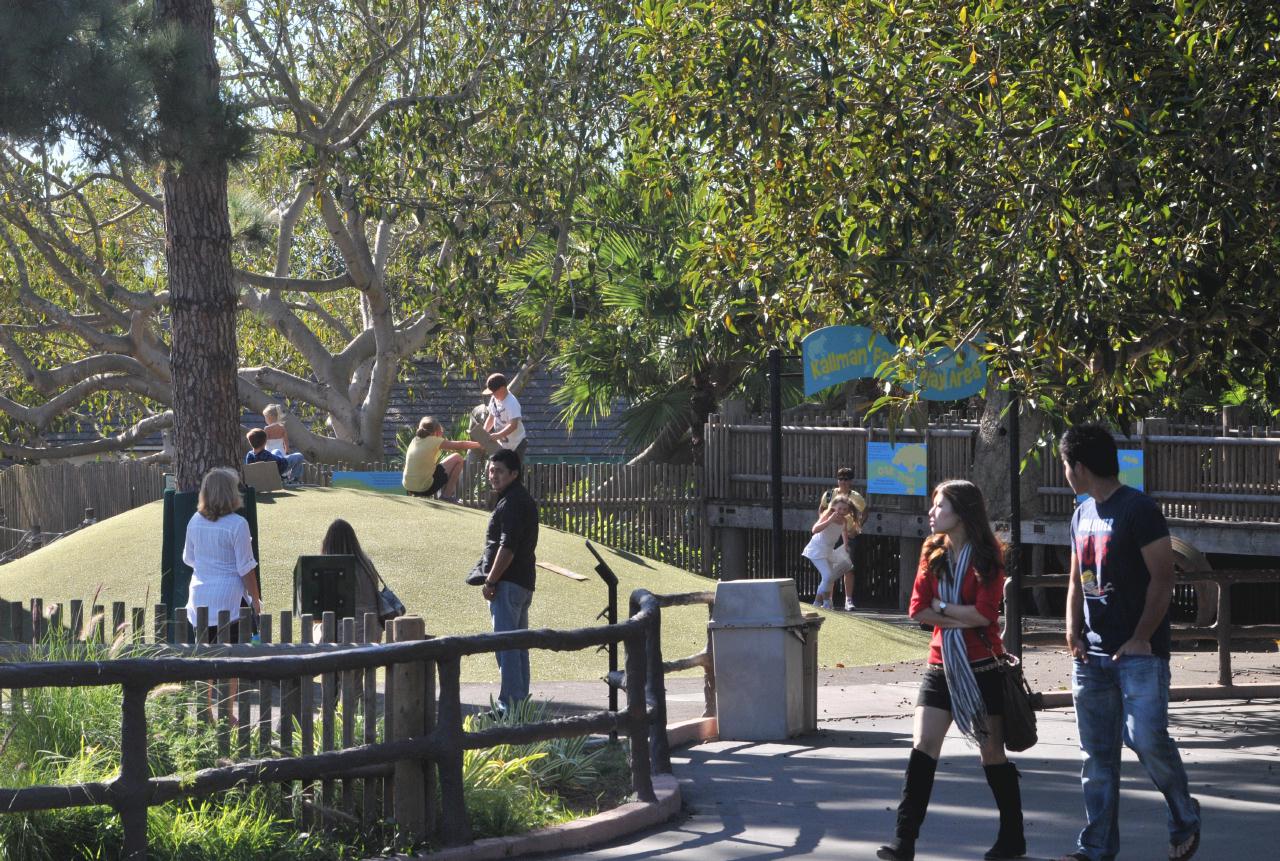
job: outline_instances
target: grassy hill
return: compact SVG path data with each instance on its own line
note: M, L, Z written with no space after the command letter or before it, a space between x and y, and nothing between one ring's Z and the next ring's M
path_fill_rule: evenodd
M367 491L308 487L260 502L258 510L264 603L269 613L291 607L292 569L298 555L318 553L325 529L336 516L349 520L369 555L412 614L424 616L428 631L436 635L475 633L490 630L489 612L478 588L464 585L463 578L481 554L488 514L454 505ZM162 508L158 501L109 519L0 568L0 595L12 601L40 597L47 602L80 598L88 602L100 588L98 603L120 602L145 607L159 598ZM581 537L542 527L537 557L590 577L583 583L540 569L530 617L531 627L567 628L591 626L608 599L605 587L594 573L594 562ZM925 636L845 614L829 612L819 638L820 664L853 666L919 658L925 650ZM715 588L713 582L656 561L599 548L619 579L620 612L625 616L627 596L641 586L659 594ZM663 654L669 659L697 652L705 641L706 613L701 607L672 609L664 614ZM607 666L603 654L534 652L531 657L534 678L567 680L600 678ZM496 665L489 656L464 659L464 682L496 681Z

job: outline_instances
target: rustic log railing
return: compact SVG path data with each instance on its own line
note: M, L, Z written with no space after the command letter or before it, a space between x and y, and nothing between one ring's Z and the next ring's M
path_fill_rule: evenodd
M1171 687L1170 697L1175 700L1238 699L1280 697L1280 684L1235 684L1232 677L1232 639L1280 639L1280 624L1236 625L1232 623L1231 584L1280 581L1280 570L1260 570L1176 571L1175 578L1176 585L1189 585L1211 581L1218 585L1216 621L1210 625L1173 625L1171 635L1173 640L1212 640L1216 642L1218 654L1218 679L1216 685ZM1025 587L1044 586L1067 587L1069 574L1046 574L1023 577ZM1061 643L1064 634L1049 631L1023 633L1023 643ZM1044 709L1071 705L1071 694L1067 692L1046 692L1041 695Z
M565 631L529 630L424 639L422 621L413 617L395 620L394 643L351 646L331 653L276 655L254 646L224 646L237 654L256 647L258 657L164 657L0 664L0 687L17 695L29 688L121 685L123 689L120 772L115 781L0 789L0 810L15 813L76 806L107 805L115 809L123 822L125 859L145 859L147 808L183 797L206 795L238 786L293 781L338 780L390 765L396 773L395 813L398 825L416 839L427 837L433 805L429 769L438 773L440 812L438 831L444 845L461 845L472 839L463 796L463 750L615 731L629 736L632 786L640 801L655 802L651 773L670 771L665 739L665 688L661 680L660 599L642 588L631 595L632 617L617 624ZM244 761L187 775L150 776L147 769L148 726L145 706L149 693L161 685L229 679L275 682L288 689L317 675L372 673L380 667L397 678L393 734L389 740L356 745L345 735L343 749ZM601 711L524 725L465 732L460 695L460 663L463 656L513 649L581 650L617 642L624 643L627 710L621 713ZM431 674L438 669L440 688L438 711L430 708ZM227 629L229 620L223 613L220 622ZM300 707L311 706L304 694Z

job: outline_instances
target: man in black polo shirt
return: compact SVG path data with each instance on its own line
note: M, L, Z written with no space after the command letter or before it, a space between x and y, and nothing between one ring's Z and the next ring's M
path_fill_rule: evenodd
M519 455L512 449L500 449L489 458L487 473L491 487L498 499L488 525L482 567L486 574L481 593L489 603L494 632L528 629L528 613L535 585L535 554L538 537L538 506L521 481L523 470ZM530 682L528 650L521 649L496 652L501 675L500 708L509 708L528 698Z

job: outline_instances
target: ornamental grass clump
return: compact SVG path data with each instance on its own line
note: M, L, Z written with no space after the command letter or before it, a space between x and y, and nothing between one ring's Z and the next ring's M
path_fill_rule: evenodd
M22 704L0 714L0 773L9 788L114 780L120 769L121 689L117 686L33 688L23 691ZM303 834L281 811L289 809L284 786L262 786L206 798L182 799L148 810L149 857L158 861L310 861L348 857L341 846L322 835ZM93 806L0 815L0 861L60 861L119 858L123 850L123 832L118 815L109 807ZM155 688L147 702L149 764L152 775L188 774L217 764L217 729L193 718L197 697L180 684ZM110 644L71 641L64 632L51 632L29 660L66 661L100 661L120 657L128 641L122 636ZM145 656L146 648L135 646L132 656Z
M585 736L465 751L464 756L464 795L472 827L477 837L503 836L569 820L590 811L595 805L569 805L565 799L592 796L594 802L605 796L617 797L617 780L627 781L630 777L609 759L619 756L618 747L593 743ZM494 727L541 722L548 717L548 703L527 700L499 715L495 709L465 718L465 730L472 732ZM601 764L608 763L609 786L601 785Z

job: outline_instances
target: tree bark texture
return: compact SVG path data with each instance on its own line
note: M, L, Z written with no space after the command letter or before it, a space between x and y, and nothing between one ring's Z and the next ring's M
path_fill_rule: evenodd
M172 316L171 365L173 382L175 469L179 491L197 490L202 477L210 468L236 465L240 459L239 402L237 391L236 291L230 253L231 241L227 195L227 165L220 156L194 157L179 165L169 164L163 175L167 271ZM214 8L211 0L161 0L155 5L160 19L178 24L198 39L204 49L201 85L217 88L219 72L213 49Z
M972 480L981 488L987 503L989 516L994 520L1004 520L1011 517L1010 502L1008 416L1003 413L1010 403L1008 392L990 386L986 397L975 447ZM1023 519L1038 517L1040 513L1038 490L1041 474L1040 463L1030 460L1020 475L1021 515ZM1020 417L1020 431L1019 450L1023 459L1033 449L1043 429L1044 412L1028 410L1024 404ZM1042 452L1041 456L1054 456L1053 452Z

